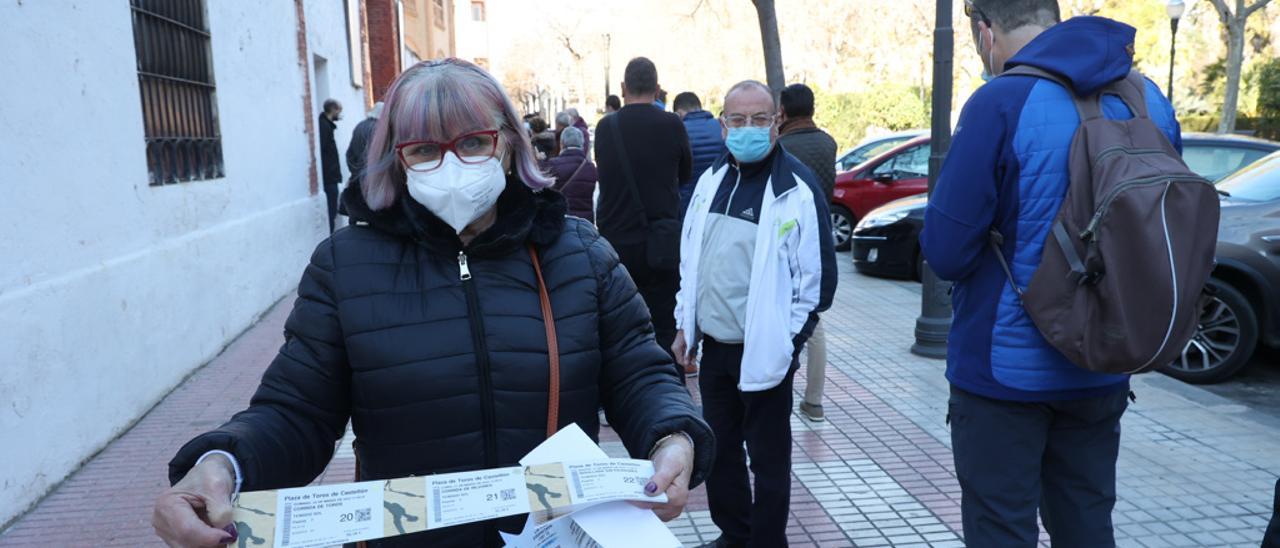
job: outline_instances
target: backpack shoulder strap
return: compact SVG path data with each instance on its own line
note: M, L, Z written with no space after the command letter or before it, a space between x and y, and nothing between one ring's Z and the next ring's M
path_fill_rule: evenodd
M1149 118L1149 111L1146 99L1146 78L1136 70L1131 70L1126 77L1111 84L1105 92L1118 96L1129 108L1135 118Z
M1096 96L1083 98L1076 95L1073 85L1058 75L1034 66L1024 65L1018 65L1001 73L1000 77L1011 75L1031 76L1051 81L1064 88L1072 98L1081 121L1092 120L1103 116L1100 101L1100 96Z

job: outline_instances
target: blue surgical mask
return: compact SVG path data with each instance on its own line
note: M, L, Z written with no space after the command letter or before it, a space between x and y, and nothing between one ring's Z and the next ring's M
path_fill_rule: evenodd
M729 129L728 136L725 142L726 146L738 162L751 163L761 160L768 154L772 146L771 137L771 127L759 127L747 126L745 127Z

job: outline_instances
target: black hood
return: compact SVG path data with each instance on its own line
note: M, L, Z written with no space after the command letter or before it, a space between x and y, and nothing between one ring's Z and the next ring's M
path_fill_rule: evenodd
M554 242L562 232L567 206L562 194L551 190L534 191L526 186L517 176L508 175L506 187L497 202L497 217L494 225L481 234L465 248L469 255L496 257L508 254L531 242L538 246L546 246ZM416 240L436 252L452 254L465 249L453 229L406 193L402 194L390 207L377 211L371 210L357 185L350 185L343 191L342 200L353 223L361 222L376 230L398 237Z

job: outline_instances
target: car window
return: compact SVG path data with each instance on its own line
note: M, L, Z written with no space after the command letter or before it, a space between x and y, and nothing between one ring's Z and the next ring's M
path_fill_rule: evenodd
M1219 144L1208 145L1184 145L1183 158L1191 170L1200 175L1211 180L1219 180L1254 162L1267 154L1267 152L1250 148L1245 148Z
M1229 194L1232 200L1252 202L1262 202L1280 199L1280 152L1250 165L1222 181L1218 188Z
M923 177L927 177L930 147L926 145L919 145L903 151L876 167L873 172L873 176L888 174L895 180Z
M844 171L882 154L890 150L905 141L908 137L898 138L895 137L866 144L853 150L844 157L840 163L840 170Z

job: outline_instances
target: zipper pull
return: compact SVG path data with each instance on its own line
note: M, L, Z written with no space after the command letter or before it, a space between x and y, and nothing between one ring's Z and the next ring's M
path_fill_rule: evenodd
M467 257L464 252L460 251L458 255L458 261L460 269L460 280L465 281L470 280L472 276L468 266L468 262Z

